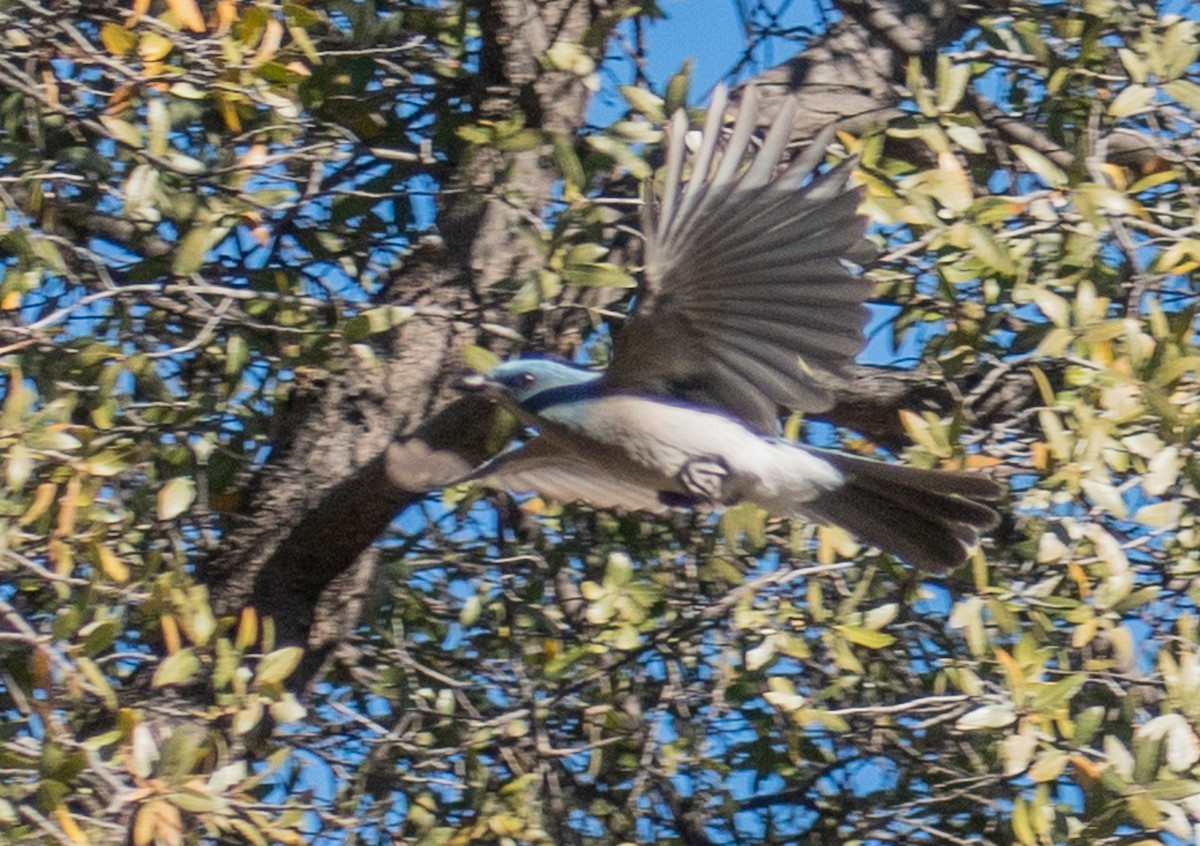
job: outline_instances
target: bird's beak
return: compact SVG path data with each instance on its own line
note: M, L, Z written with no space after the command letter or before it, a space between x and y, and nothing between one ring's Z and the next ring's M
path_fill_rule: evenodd
M452 387L459 391L473 393L481 393L495 387L495 383L488 379L484 374L472 373L461 377L454 382Z

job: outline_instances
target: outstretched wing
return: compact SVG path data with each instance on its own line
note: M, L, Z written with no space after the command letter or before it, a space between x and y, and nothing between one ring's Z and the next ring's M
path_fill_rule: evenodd
M536 438L527 443L503 453L475 470L462 481L475 480L488 486L520 493L536 493L545 498L562 503L583 502L597 508L664 513L671 509L659 499L658 491L613 476L598 465L574 454L563 451L547 440Z
M862 220L856 213L861 193L846 188L850 167L844 164L822 175L812 175L833 132L829 128L791 166L776 176L795 118L795 101L788 99L756 154L751 154L757 118L757 94L747 87L730 135L723 130L727 99L724 87L715 91L686 183L683 176L688 119L681 111L670 122L665 180L661 203L647 202L645 276L634 315L617 336L612 363L604 378L605 388L634 390L673 397L726 410L764 432L774 432L779 406L806 411L820 411L833 404L829 383L841 377L862 346L869 282L850 273L842 262L869 254Z

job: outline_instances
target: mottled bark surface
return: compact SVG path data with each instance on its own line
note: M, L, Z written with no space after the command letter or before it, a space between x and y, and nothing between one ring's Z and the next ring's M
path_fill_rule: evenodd
M537 150L503 157L488 150L463 163L442 197L438 226L443 242L421 245L391 282L390 299L419 310L377 353L376 361L346 360L346 368L318 386L299 419L290 424L285 446L270 457L223 549L206 564L215 607L226 614L247 603L275 619L281 640L310 646L309 674L356 621L360 598L372 579L375 557L368 548L399 510L483 460L482 443L490 425L490 409L475 401L445 407L451 398L447 383L461 370L460 348L479 339L482 323L504 319L491 302L490 284L536 265L539 259L512 231L522 207L536 211L546 202L557 174ZM515 109L525 109L529 123L566 133L578 130L589 98L579 78L562 72L542 72L537 61L556 36L575 41L603 8L595 4L562 0L555 2L495 2L483 14L487 43L475 101L480 118L507 117Z

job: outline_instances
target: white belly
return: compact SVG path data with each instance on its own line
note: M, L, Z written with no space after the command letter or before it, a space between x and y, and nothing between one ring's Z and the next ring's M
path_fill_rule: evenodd
M731 471L723 502L751 501L774 513L788 513L822 492L842 484L841 474L820 457L781 439L763 437L732 418L718 412L631 395L616 394L588 400L586 410L570 402L551 411L545 416L577 437L562 439L563 445L573 444L578 454L609 474L661 491L684 492L679 476L691 462L718 460ZM548 426L542 435L555 437Z

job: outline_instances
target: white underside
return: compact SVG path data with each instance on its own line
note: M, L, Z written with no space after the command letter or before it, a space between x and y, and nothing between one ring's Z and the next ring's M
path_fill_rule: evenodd
M604 473L626 483L662 491L686 493L679 476L691 462L719 459L733 471L724 490L723 502L751 501L776 514L793 513L824 491L839 487L844 479L832 465L815 454L782 439L764 437L724 414L635 395L616 394L587 399L586 415L573 403L563 403L542 414L554 425L544 425L542 435ZM574 420L587 420L585 433L574 425Z

